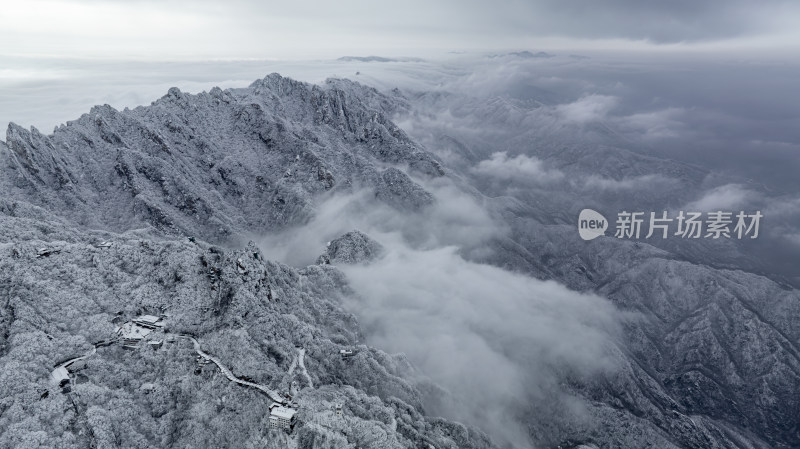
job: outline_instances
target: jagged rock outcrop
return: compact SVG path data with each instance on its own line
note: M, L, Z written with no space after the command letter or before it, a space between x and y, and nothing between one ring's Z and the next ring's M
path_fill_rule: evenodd
M345 264L366 263L378 258L383 254L385 250L382 245L360 231L356 230L347 233L329 242L325 253L318 258L318 264L334 264L341 263Z

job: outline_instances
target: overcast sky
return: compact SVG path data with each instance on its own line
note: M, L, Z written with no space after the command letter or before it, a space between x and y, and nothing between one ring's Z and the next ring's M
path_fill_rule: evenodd
M0 54L34 56L139 58L148 59L330 58L349 54L368 54L422 56L449 51L485 50L502 48L591 49L661 48L722 49L797 47L800 35L800 2L776 0L751 1L741 0L500 0L496 1L458 0L427 1L413 0L391 3L357 0L290 2L265 2L257 0L230 0L223 2L204 0L28 0L24 2L1 0Z

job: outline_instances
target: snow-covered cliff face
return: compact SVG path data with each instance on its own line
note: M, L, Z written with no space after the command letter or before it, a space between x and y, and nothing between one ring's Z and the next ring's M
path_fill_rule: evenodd
M246 232L267 233L306 221L313 215L314 197L324 193L344 192L363 187L374 189L377 198L401 210L415 210L430 204L433 198L404 173L386 164L405 164L414 173L433 178L444 174L440 161L411 141L399 128L386 118L381 102L386 99L375 91L347 81L333 81L322 86L312 86L272 74L246 88L189 95L174 89L150 106L119 112L108 106L99 106L48 136L10 124L2 157L4 191L41 205L84 226L123 230L149 225L169 234L190 234L217 242Z
M188 95L174 89L151 105L121 112L104 105L46 136L11 125L0 148L0 344L0 442L11 447L394 447L497 448L479 428L490 431L495 442L552 447L793 447L798 445L800 293L762 276L712 267L701 244L679 251L605 237L588 244L575 238L573 219L583 193L594 185L629 179L665 183L662 195L682 199L702 182L702 169L635 154L607 144L596 151L568 139L570 129L538 129L528 134L479 138L426 126L431 153L389 120L392 115L407 117L433 107L484 109L480 119L502 126L510 108L533 107L495 99L479 105L442 94L383 93L343 79L313 86L273 74L245 88ZM113 335L117 325L143 314L165 315L164 346L127 352L117 345L99 347L66 395L53 390L47 380L55 363ZM250 239L267 241L319 233L342 197L362 200L341 233L360 228L314 250L322 263L298 269L278 262L286 255L245 243ZM299 422L291 436L267 428L270 400L257 391L236 385L209 366L199 368L191 343L168 335L191 334L236 375L294 396ZM431 342L402 357L366 345L402 331L393 313L402 306L431 312L430 326L413 337ZM404 263L417 264L405 273L413 286L444 286L428 303L387 297L368 280L377 279L383 289L403 287L393 272ZM492 153L537 141L537 155L550 166ZM565 181L590 168L597 178L578 187ZM514 166L535 167L538 183L515 175ZM494 366L447 364L471 358L503 362ZM498 289L472 289L475 277L497 281ZM614 209L616 196L596 196L592 205ZM630 206L655 204L654 197L645 191ZM392 252L398 234L412 250ZM440 413L466 421L467 426L433 416ZM455 413L452 403L483 410ZM299 348L304 348L306 373L298 367ZM462 378L491 380L473 388ZM469 202L470 217L452 212ZM603 360L585 368L578 357ZM361 305L369 306L369 315L358 316ZM680 183L649 177L659 173ZM440 248L460 245L460 254ZM438 324L452 333L437 336ZM465 222L481 232L464 232Z

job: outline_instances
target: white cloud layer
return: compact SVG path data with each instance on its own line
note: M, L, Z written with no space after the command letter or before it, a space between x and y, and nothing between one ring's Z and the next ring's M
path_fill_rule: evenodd
M420 370L422 382L432 381L446 390L449 396L428 398L429 411L481 427L500 441L509 441L517 447L531 447L521 416L533 401L568 415L579 413L582 402L562 392L557 380L566 373L579 378L613 370L613 355L623 317L608 300L595 295L578 293L552 281L543 281L463 259L462 252L487 251L488 240L507 231L492 220L478 200L452 186L447 180L425 183L437 200L435 207L421 214L402 215L377 203L369 192L329 198L321 204L313 221L284 235L264 237L259 241L266 257L298 265L311 263L324 251L326 242L356 228L382 243L388 252L382 259L366 265L340 266L355 293L344 305L358 317L371 345L396 353L404 353Z
M507 440L519 447L531 447L519 415L534 402L561 412L569 400L563 396L560 403L552 403L547 399L561 395L557 379L559 375L588 376L612 369L611 348L619 325L619 315L607 300L594 295L580 294L554 282L538 280L490 266L467 262L457 255L454 247L424 251L411 250L403 245L390 245L391 251L384 259L370 265L342 267L358 296L348 305L369 333L371 343L391 352L403 352L428 377L453 395L454 402L439 403L436 412L479 426L500 440Z

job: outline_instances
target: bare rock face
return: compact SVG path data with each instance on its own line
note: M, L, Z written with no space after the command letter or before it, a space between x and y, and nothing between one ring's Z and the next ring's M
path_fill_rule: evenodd
M383 246L365 234L357 230L353 230L329 242L326 253L322 255L318 258L318 264L348 264L367 263L378 258L383 254L385 250Z

